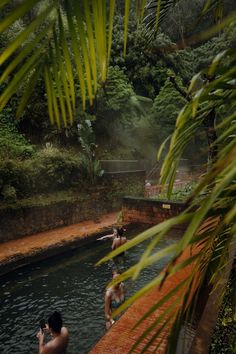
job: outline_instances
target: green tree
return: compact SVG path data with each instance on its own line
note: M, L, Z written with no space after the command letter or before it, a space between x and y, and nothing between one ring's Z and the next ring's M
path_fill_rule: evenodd
M152 48L156 48L156 51L151 50L147 45L145 36L144 36L142 28L137 27L135 18L131 17L129 27L127 53L125 58L123 54L123 25L121 16L116 16L114 24L114 28L113 41L111 51L111 65L117 65L123 70L132 84L136 93L139 95L145 96L154 99L167 77L167 66L162 54L161 49L170 44L171 42L168 37L163 34L159 34L152 44Z
M16 122L14 118L13 111L11 108L7 108L0 113L0 158L1 160L14 157L23 159L29 157L34 154L34 150L33 146L28 143L22 134L19 133Z
M132 137L137 135L134 132L136 127L140 126L140 121L145 119L146 123L146 129L149 125L146 118L150 110L152 102L151 100L144 97L137 96L129 80L123 71L117 66L113 67L109 67L107 80L105 84L99 88L97 94L93 109L96 116L94 124L98 145L102 146L112 156L121 156L125 153L125 158L134 158L133 153L141 153L143 146L137 147L137 145ZM145 130L143 125L143 134Z
M184 296L184 302L189 306L182 306L173 312L174 324L169 342L168 353L175 353L179 332L184 321L189 322L196 320L196 309L201 293L199 289L203 289L214 292L227 273L227 269L232 265L233 256L235 252L235 235L236 229L234 220L236 215L235 203L236 179L236 142L235 133L236 129L235 112L235 52L229 50L218 55L207 70L208 74L216 78L211 81L206 81L202 87L198 90L184 107L178 115L174 132L172 136L168 153L164 160L161 172L161 180L163 184L169 183L168 196L170 196L174 182L179 159L187 145L192 137L208 118L209 114L213 109L217 111L226 104L232 109L216 127L219 136L214 143L218 148L216 157L208 171L198 184L189 200L187 209L177 217L166 221L141 234L127 245L110 254L103 261L109 259L143 241L150 239L150 244L137 264L121 275L117 282L131 277L136 278L144 268L148 267L168 253L172 256L172 260L167 267L164 273L164 279L160 276L153 280L152 286L161 285L164 280L187 266L183 260L177 267L175 262L187 247L193 247L201 244L202 250L188 259L188 264L194 264L194 272L187 277L185 282L175 287L176 294L181 286ZM181 239L174 247L156 252L154 248L160 240L173 226L187 221L188 225ZM136 294L120 308L121 311L139 296ZM174 294L173 290L162 299L163 304ZM143 294L150 290L150 283L138 293ZM145 333L149 336L154 327L153 323ZM145 348L146 350L156 335L152 333L151 338ZM195 84L196 76L192 81L190 88ZM146 318L145 314L139 323ZM134 349L142 339L135 344ZM221 287L221 291L225 290Z
M180 94L173 86L173 85L168 78L164 85L161 89L159 93L156 97L153 104L152 111L152 117L155 123L159 125L173 128L179 111L182 109L186 102L186 101ZM179 83L180 87L182 86L181 79L177 79L178 83Z
M104 171L101 168L100 161L96 157L96 152L97 146L95 142L95 138L92 125L94 118L87 115L86 118L88 119L83 119L77 126L78 131L79 139L82 149L82 154L80 155L82 168L84 176L89 179L92 184L95 184L96 179L101 176L102 176Z
M117 66L113 67L110 66L108 72L108 76L105 84L101 88L98 92L97 97L98 108L98 112L100 112L103 114L107 112L115 113L116 112L123 112L123 113L129 109L130 100L135 94L133 88L124 72Z
M109 2L109 24L107 33L106 20L106 2L95 0L91 2L85 0L80 3L76 1L65 2L65 8L61 8L59 0L49 4L45 11L40 12L36 19L30 24L26 32L21 33L7 48L0 57L0 62L5 64L11 55L22 46L16 57L18 64L12 67L13 59L6 68L1 79L3 81L9 78L9 70L15 74L8 84L1 97L0 108L2 109L21 85L21 80L28 75L28 84L22 98L19 112L20 114L40 72L44 72L50 117L52 122L56 121L59 126L62 119L64 125L73 118L75 99L74 81L72 74L72 58L68 53L68 46L72 47L81 92L83 107L85 106L86 91L91 102L97 87L97 68L101 76L101 81L105 82L110 54L114 8L115 2ZM174 254L163 276L158 276L141 291L126 302L119 310L123 309L141 294L149 290L152 286L161 285L169 275L177 272L177 268L185 268L187 263L180 263L176 269L176 260L185 248L201 241L202 251L189 258L188 263L195 262L194 272L175 289L175 293L182 287L186 286L185 293L186 306L182 306L173 315L175 319L169 344L168 353L175 353L179 331L184 320L189 320L189 313L193 314L195 301L199 295L199 291L204 283L211 287L218 286L220 271L226 268L230 260L229 249L235 250L234 236L236 231L235 220L236 213L235 204L236 177L235 142L235 113L225 116L219 127L220 133L217 139L218 151L215 161L194 191L186 212L174 218L156 226L120 248L104 259L108 259L146 239L150 239L150 243L137 265L121 275L116 281L139 275L141 270L164 256L164 252L154 252L153 248L164 235L177 223L187 222L188 226L182 238L172 249ZM204 69L211 80L204 83L203 87L195 92L178 116L174 133L171 139L169 151L164 161L161 176L162 183L169 182L168 195L171 192L179 159L185 147L195 132L204 122L212 109L217 110L226 103L235 110L235 82L236 76L235 49L219 53L208 70ZM155 34L158 24L170 7L179 2L170 0L162 1L158 0L151 3L150 11L154 13L152 24ZM0 30L4 31L8 26L32 8L36 1L25 1L18 5L18 11L12 11L1 23ZM235 12L208 32L198 38L203 39L218 32L227 26L235 25ZM130 1L125 1L124 53L126 52L127 42L128 18L130 7ZM44 23L43 29L34 38L30 44L25 41L35 28L40 26ZM209 0L204 5L204 13L222 1ZM142 18L146 1L137 1L139 18ZM68 27L64 26L62 19L62 11L65 11ZM161 300L163 304L172 296L173 292ZM87 58L90 49L91 61ZM145 348L151 344L152 336ZM33 51L37 42L38 50ZM147 334L155 327L155 322ZM170 253L170 249L166 249L165 253ZM76 34L80 34L80 42ZM68 120L64 109L68 112ZM49 13L54 16L45 16ZM194 77L191 87L196 79Z

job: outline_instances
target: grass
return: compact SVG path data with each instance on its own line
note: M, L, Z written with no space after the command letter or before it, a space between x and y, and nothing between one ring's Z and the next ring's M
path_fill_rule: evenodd
M168 199L172 201L186 201L191 194L194 189L195 188L197 183L195 182L188 182L185 186L179 187L175 187L172 192L170 199L169 197ZM155 199L153 200L160 199L167 199L167 193L165 192L163 192L151 197L151 199Z
M16 209L25 207L46 206L60 202L75 202L84 200L89 198L87 191L83 192L79 192L74 189L69 189L71 190L64 190L46 194L39 194L28 198L17 200L17 201L13 203L8 202L10 203L3 202L5 203L0 203L0 209L8 209L6 208Z

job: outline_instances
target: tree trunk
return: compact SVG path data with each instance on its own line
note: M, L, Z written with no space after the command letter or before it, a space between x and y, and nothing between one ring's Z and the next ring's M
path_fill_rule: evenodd
M216 161L218 151L217 146L215 143L217 138L217 136L215 128L215 109L212 109L207 116L204 124L205 126L208 144L208 169L210 168L212 164Z

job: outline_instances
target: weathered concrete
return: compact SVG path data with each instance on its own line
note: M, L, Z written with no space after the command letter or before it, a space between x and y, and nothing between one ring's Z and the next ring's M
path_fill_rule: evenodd
M123 222L127 224L132 222L143 223L154 225L177 215L181 212L186 208L186 204L181 202L176 202L165 200L152 200L147 198L129 197L124 197L122 205L122 214ZM180 225L181 230L183 227L183 225Z
M113 173L105 174L99 185L90 190L82 195L75 191L73 198L67 198L67 200L53 201L48 204L42 204L43 197L38 199L38 203L26 206L19 202L9 206L0 208L0 243L44 231L81 222L85 220L97 220L103 215L112 212L120 210L122 203L122 197L125 195L140 196L144 196L144 189L145 171L131 171L133 172Z
M112 226L116 224L118 213L105 214L98 222L90 220L65 227L63 227L25 237L17 240L13 240L0 244L0 276L30 263L37 261L65 252L67 250L72 249L84 244L94 242L98 235L106 233L108 229L110 230Z

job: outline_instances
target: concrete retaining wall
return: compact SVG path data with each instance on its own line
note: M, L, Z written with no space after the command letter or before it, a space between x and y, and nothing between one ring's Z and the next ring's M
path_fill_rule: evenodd
M52 202L48 205L38 205L22 206L21 204L11 205L0 209L0 243L29 235L63 226L77 223L86 220L97 220L101 216L110 212L120 210L122 203L122 199L124 195L143 196L144 192L145 171L133 171L122 173L113 173L105 174L99 186L92 186L83 197L75 192L75 197L71 200L62 200L58 202Z
M185 203L179 202L174 202L162 200L153 200L144 198L128 197L123 197L122 212L123 220L124 224L135 223L144 223L153 225L161 222L172 217L177 215L185 209ZM183 225L178 226L182 229Z

